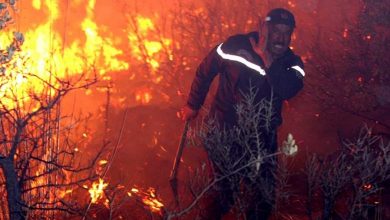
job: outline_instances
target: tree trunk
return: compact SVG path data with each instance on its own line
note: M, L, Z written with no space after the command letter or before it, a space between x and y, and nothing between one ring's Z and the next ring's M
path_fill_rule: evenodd
M16 171L12 160L8 158L5 158L0 160L0 165L3 171L6 182L6 186L7 196L8 206L9 216L10 220L21 220L26 219L26 213L23 209L22 204L20 188L19 188L18 184Z
M324 203L324 208L322 218L322 220L327 220L331 219L333 210L334 203L334 199L332 198L325 198Z

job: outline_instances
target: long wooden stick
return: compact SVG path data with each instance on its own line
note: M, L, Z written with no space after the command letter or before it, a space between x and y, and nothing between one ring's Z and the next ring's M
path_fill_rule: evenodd
M170 180L171 188L173 192L175 198L176 204L178 204L178 200L177 181L177 175L183 151L185 144L187 133L189 126L189 120L187 120L184 127L179 145L177 151L174 162L172 170L171 169Z

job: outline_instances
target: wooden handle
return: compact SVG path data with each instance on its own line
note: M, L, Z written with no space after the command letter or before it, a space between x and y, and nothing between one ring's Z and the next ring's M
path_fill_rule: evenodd
M187 133L189 126L189 120L186 120L185 124L181 138L177 151L173 166L170 176L170 181L172 181L176 179L177 173L179 168L180 162L182 155L186 139Z

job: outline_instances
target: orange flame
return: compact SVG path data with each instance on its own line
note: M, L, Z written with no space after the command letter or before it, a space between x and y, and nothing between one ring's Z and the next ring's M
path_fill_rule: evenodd
M151 92L146 89L144 90L140 90L136 92L135 97L136 101L139 103L143 104L147 104L151 101L152 97Z
M156 191L154 188L151 187L147 189L146 192L142 191L137 188L132 188L129 193L128 191L128 196L132 196L137 195L135 196L141 197L142 203L145 205L153 212L161 214L161 211L164 206L164 204L157 198Z
M100 178L99 177L99 182L94 182L91 187L88 191L90 193L91 199L91 203L96 203L97 201L103 197L103 190L109 185L106 183L104 183L104 180Z
M132 47L132 53L136 59L140 60L144 60L148 63L150 68L152 72L151 73L155 77L151 80L158 84L162 79L163 76L154 75L159 68L161 64L157 61L160 59L160 52L164 49L167 54L166 54L170 59L172 56L172 50L168 49L172 42L172 40L167 38L161 37L161 39L156 40L150 39L149 35L154 37L156 29L151 19L141 16L135 16L135 24L136 28L139 33L134 33L133 31L129 31L128 38L130 45L140 45L137 47Z
M60 191L59 197L62 198L63 198L67 195L72 193L74 191L72 189L68 189L66 190Z
M0 80L0 96L4 105L9 108L14 108L18 106L24 106L32 99L34 94L50 93L45 82L56 83L52 81L57 77L61 79L77 76L83 73L89 73L96 70L103 80L110 80L109 77L104 76L107 72L128 70L130 66L130 60L124 60L120 57L125 53L115 45L122 41L108 36L107 31L95 22L95 8L96 0L86 0L85 17L81 19L79 30L71 30L75 32L79 31L85 36L76 39L64 38L63 33L53 29L55 23L59 22L66 12L60 8L60 0L45 1L41 0L32 0L30 8L48 13L41 23L24 31L25 40L20 51L16 51L12 61L1 66L7 71L3 74L9 77ZM132 57L147 63L150 68L150 80L155 83L160 83L163 79L163 75L156 73L161 65L159 61L164 56L172 60L173 55L171 49L172 39L162 37L152 19L138 15L134 18L137 28L136 32L128 26L127 41ZM136 103L148 104L152 98L150 91L138 91L136 95ZM0 46L9 45L13 40L11 36L11 30L0 35ZM33 106L30 108L35 109L40 106Z
M129 63L116 58L124 52L115 47L112 39L100 36L98 25L93 20L93 13L95 4L95 0L89 0L86 10L87 14L80 26L85 36L85 43L75 40L65 47L61 34L53 29L53 23L57 21L60 16L59 0L45 1L33 0L32 7L36 9L46 8L51 12L47 20L33 29L28 30L24 33L25 39L24 43L21 47L21 51L16 51L11 61L1 66L6 69L4 75L8 76L7 83L1 82L0 96L7 107L13 108L30 99L31 92L38 94L42 93L46 87L45 82L52 82L54 77L67 78L71 76L89 72L91 68L99 70L98 74L102 75L109 71L117 71L129 69ZM0 36L0 45L10 45L12 39L10 31ZM24 99L19 103L14 103L18 99ZM2 51L6 48L0 48Z
M109 162L106 160L100 160L99 162L99 166L100 164L101 166L106 164Z

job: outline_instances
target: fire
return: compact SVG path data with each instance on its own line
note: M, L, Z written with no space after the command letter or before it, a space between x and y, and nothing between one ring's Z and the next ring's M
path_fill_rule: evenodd
M41 6L41 0L33 0L32 3L33 8L37 9L35 10L40 10Z
M343 32L343 38L347 38L348 36L348 30L346 27Z
M294 2L290 1L288 1L288 5L293 8L297 6L296 5Z
M68 79L77 78L82 74L89 78L96 71L101 80L111 81L110 76L105 75L110 72L129 70L130 66L130 58L121 58L127 48L131 53L132 61L137 60L146 61L150 69L149 79L154 83L159 83L165 78L157 71L162 66L161 59L168 57L172 60L173 54L170 48L172 40L155 34L158 30L152 19L141 16L136 16L136 21L141 40L131 31L124 35L125 49L118 48L118 37L114 39L96 20L95 10L96 0L77 0L77 5L86 5L81 16L77 25L77 30L72 29L65 37L65 32L56 30L56 26L63 23L66 11L60 6L64 3L59 0L33 0L25 3L36 12L44 14L41 20L30 27L22 30L24 39L23 44L17 45L17 49L13 53L12 59L0 65L0 69L4 69L4 72L0 71L0 96L2 108L11 108L27 107L29 111L38 108L39 104L35 105L33 100L52 93L47 86L47 82L57 88L56 79ZM134 188L128 194L138 196L142 202L154 212L159 212L164 205L157 197L155 189L150 188L144 192ZM90 185L82 186L89 191L92 204L103 198L105 189L108 185L102 178ZM0 38L0 50L7 51L6 46L11 44L15 38L21 38L19 34L10 29L3 29ZM151 88L142 88L134 93L134 98L138 104L149 104L154 97ZM72 193L73 189L60 189L50 195L62 198ZM46 177L39 177L31 183L31 187L37 187L48 183ZM36 169L32 175L40 176L47 168L43 166ZM89 139L93 135L89 133L81 133L81 138ZM102 166L109 162L106 160L101 160L97 163ZM73 152L81 152L83 148L73 147ZM50 149L46 151L44 158L49 158ZM90 95L93 91L89 89L85 92ZM32 194L41 192L36 189ZM15 17L17 25L19 17ZM135 79L135 73L130 80ZM157 137L153 142L157 144Z
M67 195L72 193L74 191L71 189L67 189L69 190L60 191L59 197L62 198L63 198Z
M123 61L116 59L116 56L123 54L121 50L114 47L113 42L110 38L104 38L99 35L99 30L96 23L93 20L93 13L96 0L89 0L87 10L87 16L82 23L81 26L84 31L86 36L85 51L86 56L89 64L95 63L97 59L103 58L103 62L102 64L105 68L101 69L99 73L102 75L109 71L116 71L128 69L129 64Z
M151 210L151 211L156 212L160 212L162 207L164 207L164 205L159 201L156 198L153 191L150 192L150 197L144 197L142 200L145 205L148 205Z
M137 102L143 104L147 104L151 101L152 97L151 93L149 92L151 91L145 90L140 90L136 92L135 97L135 98Z
M112 39L101 36L98 26L94 21L94 13L95 0L89 0L86 9L86 16L80 25L80 30L85 36L85 42L75 39L65 44L61 34L53 29L53 25L60 17L62 12L59 7L59 0L46 1L34 0L31 6L38 10L46 7L50 13L45 22L32 29L30 29L24 32L25 40L19 51L14 51L13 59L1 66L5 71L1 80L0 96L7 107L12 108L20 106L31 99L31 92L38 94L42 94L47 86L44 82L56 83L52 80L56 77L63 79L89 72L93 69L97 69L99 74L102 75L109 71L116 71L127 70L129 66L128 62L116 58L124 52L115 47ZM8 45L13 41L12 31L1 34L0 43L1 46ZM21 101L15 104L15 100ZM5 47L0 49L4 51Z
M108 163L108 161L106 160L100 160L99 163L99 165L104 165Z
M169 57L173 56L171 51L167 48L172 44L172 40L167 38L163 38L163 37L159 40L151 40L148 36L153 34L156 30L154 24L150 18L142 17L143 16L138 16L134 18L135 22L134 27L138 32L138 35L129 30L128 40L130 45L140 45L137 47L132 47L132 54L139 60L145 60L149 65L153 74L160 67L160 63L158 62L159 54L163 49L167 52ZM132 17L128 19L133 20ZM161 76L155 76L158 77L163 77ZM131 27L128 28L131 29Z
M373 185L368 183L369 184L365 184L364 183L363 188L365 191L370 191L373 187Z
M67 11L62 8L59 0L46 1L40 0L31 0L29 7L35 11L41 11L47 14L40 23L35 25L28 29L23 31L25 40L18 50L13 52L13 59L0 67L5 70L0 81L0 97L5 107L10 108L27 105L35 95L53 94L47 87L46 81L57 86L54 78L65 79L70 79L83 73L88 79L95 70L102 80L111 80L104 75L109 72L129 70L130 62L128 57L124 61L124 51L117 46L121 41L129 44L125 47L130 49L132 58L147 63L149 67L149 79L154 83L160 83L165 77L161 74L156 74L161 65L160 60L164 58L172 59L173 55L172 48L172 39L162 37L156 25L150 18L139 15L132 18L135 28L130 25L127 29L128 35L123 39L111 37L109 33L95 21L95 10L96 0L86 0L85 14L81 19L77 30L72 29L71 32L78 33L79 37L66 37L64 33L55 29L55 23L61 23ZM152 98L150 91L139 91L135 93L137 103L148 104ZM0 38L0 46L9 45L13 40L12 30L4 31ZM39 108L39 106L32 106L30 110ZM7 48L0 48L3 52Z
M131 192L136 193L140 192L139 191L137 188L133 188L132 187Z
M164 204L157 198L156 191L154 188L151 187L147 189L146 192L142 191L137 188L132 188L129 193L128 191L128 196L136 196L141 198L142 203L148 207L151 211L157 213L161 213L161 211L164 206Z
M88 191L90 193L91 199L91 203L96 203L97 201L103 197L103 190L109 185L106 183L104 183L104 180L100 178L99 177L99 182L94 182L91 187Z
M47 168L46 165L42 164L39 164L39 165L35 171L35 176L36 178L31 183L31 188L37 188L30 192L34 195L38 195L40 190L39 187L40 186L47 184L46 180L44 176L41 175L46 172ZM43 160L49 160L50 156L48 150L42 157Z

